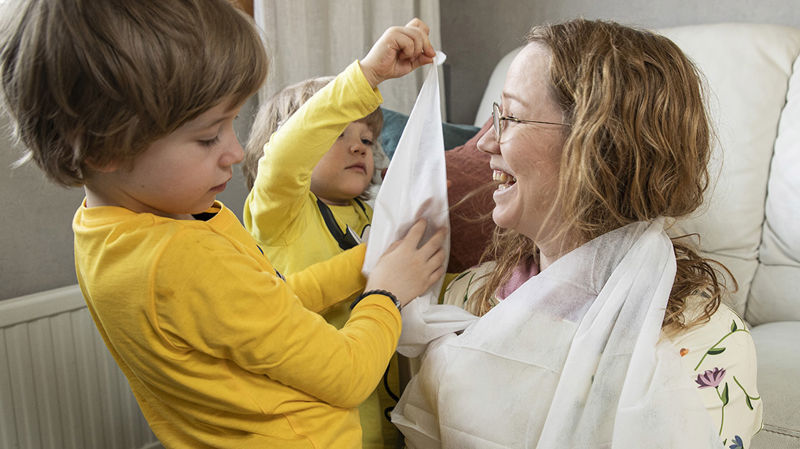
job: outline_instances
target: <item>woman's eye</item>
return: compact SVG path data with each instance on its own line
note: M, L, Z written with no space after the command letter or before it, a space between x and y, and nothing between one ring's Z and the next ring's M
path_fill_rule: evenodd
M218 135L214 137L214 138L206 140L199 140L200 145L207 147L210 147L214 145L219 142L219 135Z
M371 146L375 143L372 140L364 138L365 139L361 139L362 143L365 145Z

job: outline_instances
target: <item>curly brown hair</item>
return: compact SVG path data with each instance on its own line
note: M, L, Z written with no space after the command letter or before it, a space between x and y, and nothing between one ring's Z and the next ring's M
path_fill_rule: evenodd
M574 233L587 241L630 223L652 220L660 216L677 218L691 213L700 206L709 183L708 163L710 158L712 133L704 101L701 76L695 66L672 41L660 35L610 22L579 19L560 24L534 27L527 35L527 42L542 44L550 50L550 94L560 107L569 126L561 158L559 182L555 201L562 226L559 234ZM681 328L705 321L718 309L725 287L712 264L727 272L723 265L701 256L683 237L672 238L677 262L677 274L669 299L663 325ZM498 265L469 306L472 312L481 315L489 310L496 289L508 280L514 267L521 263L538 263L537 246L533 240L514 231L496 228L490 245L481 260L494 260ZM699 295L706 299L701 315L688 321L685 315L687 296Z

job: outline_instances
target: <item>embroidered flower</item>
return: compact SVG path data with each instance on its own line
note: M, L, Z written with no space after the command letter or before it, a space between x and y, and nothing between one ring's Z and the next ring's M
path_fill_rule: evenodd
M699 374L695 380L695 382L700 386L697 388L702 388L715 387L719 386L724 377L726 372L724 368L716 368L716 367L712 370L706 370L703 374Z
M685 348L681 348L680 351L680 356L683 357L689 353L689 349Z
M729 446L729 449L744 449L743 441L739 435L735 435L733 442L733 444Z

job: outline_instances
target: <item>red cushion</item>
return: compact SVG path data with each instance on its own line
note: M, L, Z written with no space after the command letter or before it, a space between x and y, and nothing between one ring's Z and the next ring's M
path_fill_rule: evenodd
M494 206L491 189L484 187L492 182L492 172L489 166L490 155L477 150L477 142L487 130L491 128L491 119L489 119L479 132L463 145L445 152L445 156L448 185L448 199L450 207L451 247L447 272L459 272L477 264L484 250L490 242L494 224L491 218L491 212ZM483 191L461 204L455 206L462 198L483 186Z

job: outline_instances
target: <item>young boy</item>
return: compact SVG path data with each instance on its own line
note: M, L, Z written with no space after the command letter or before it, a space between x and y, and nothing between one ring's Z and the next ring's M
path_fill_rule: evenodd
M329 258L358 244L366 235L372 216L372 209L366 202L369 188L375 181L375 163L382 156L388 162L377 141L383 122L382 112L378 107L352 122L336 123L341 117L325 115L330 108L360 100L346 97L354 92L340 90L333 95L343 104L322 105L330 99L332 86L319 92L337 78L333 77L320 77L306 80L287 87L276 94L260 108L250 133L242 169L250 192L245 204L245 225L280 272L292 273ZM294 113L311 98L310 105L303 109L303 120ZM367 98L374 101L376 95L369 89ZM343 321L335 323L339 328L346 319L346 313ZM259 171L259 160L265 166Z
M254 187L258 169L258 162L264 154L264 148L272 134L285 124L291 115L317 92L336 78L333 76L322 76L302 81L286 87L273 95L270 99L259 108L250 131L247 143L244 149L245 153L241 166L248 192ZM390 161L380 144L378 137L382 131L384 119L383 109L379 108L358 121L366 125L375 138L374 144L371 145L374 170L371 182L367 190L357 197L361 200L369 202L377 191L382 180L383 171L387 168ZM303 166L308 162L303 161Z
M21 0L0 41L0 69L4 102L19 135L34 160L56 183L83 186L87 196L74 218L76 272L90 312L111 353L123 371L154 433L167 448L229 447L234 448L356 448L362 445L356 407L374 389L395 347L400 329L399 308L440 278L442 232L417 249L425 225L421 221L381 259L342 331L330 326L316 313L365 288L360 272L364 251L363 245L285 279L278 273L234 215L214 198L231 178L231 166L241 160L242 152L231 126L241 104L263 82L268 62L259 38L250 23L224 0L80 2L73 0ZM362 83L372 86L432 61L424 24L390 28L362 62Z
M260 108L250 133L242 168L250 191L244 209L245 225L277 269L284 274L291 274L328 259L360 243L372 220L372 208L366 203L368 187L374 183L375 161L383 154L377 141L383 121L378 99L372 89L357 82L360 71L356 64L337 77L322 77L305 80L282 89ZM383 411L395 406L395 402L387 388L382 383L359 407L364 449L394 448L400 444L402 436ZM348 320L350 310L345 302L324 311L323 317L339 329ZM386 374L386 382L395 392L399 392L396 356Z

